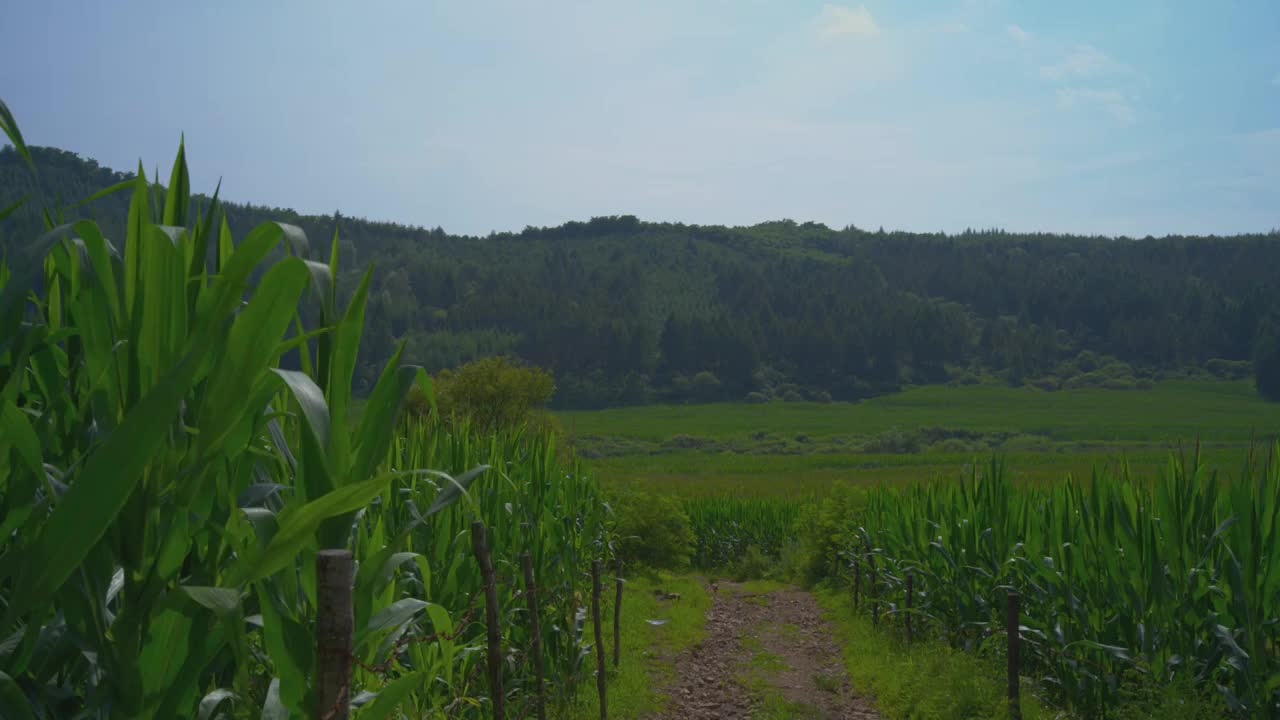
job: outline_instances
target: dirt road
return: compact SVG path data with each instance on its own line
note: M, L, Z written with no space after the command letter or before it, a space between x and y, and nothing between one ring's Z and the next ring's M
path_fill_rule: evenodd
M748 586L723 582L714 588L714 603L708 614L706 639L676 659L675 681L669 690L672 700L659 720L696 720L725 719L778 720L786 718L821 720L870 720L882 717L851 686L840 661L840 651L813 595L790 587L753 593Z

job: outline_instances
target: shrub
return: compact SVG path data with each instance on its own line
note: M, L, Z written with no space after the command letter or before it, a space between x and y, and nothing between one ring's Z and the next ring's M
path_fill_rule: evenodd
M1248 378L1253 371L1252 364L1248 361L1237 361L1215 358L1208 360L1205 364L1205 369L1215 377L1228 380L1240 380Z
M749 392L744 399L745 403L754 404L767 403L769 400L768 396L760 392Z
M475 432L485 433L522 428L530 422L533 411L544 406L554 394L555 385L550 374L543 369L525 365L517 360L503 356L497 356L468 362L455 370L440 371L435 381L435 394L439 416L457 422L467 422Z
M959 438L949 438L934 443L928 447L928 452L949 453L958 453L971 452L973 448L971 444Z
M626 563L642 565L649 568L679 570L689 566L695 541L688 516L679 501L670 496L654 495L632 488L616 491L610 501L615 521L615 551Z
M763 553L758 546L753 544L748 546L742 557L731 566L730 574L738 583L754 579L773 579L776 560Z
M921 448L921 442L920 433L916 431L904 431L895 427L878 434L864 441L861 449L862 453L883 454L907 454L919 452Z

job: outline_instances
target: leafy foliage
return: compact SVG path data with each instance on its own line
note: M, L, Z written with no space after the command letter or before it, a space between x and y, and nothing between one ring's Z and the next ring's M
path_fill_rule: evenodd
M467 424L483 433L517 430L526 427L535 411L547 404L556 389L550 373L539 368L528 366L503 356L473 360L454 370L444 370L437 375L434 384L438 412L442 417Z
M672 496L651 494L634 486L617 490L610 498L615 520L615 551L628 564L638 564L651 568L678 570L689 566L695 541L688 517L680 501Z
M339 294L340 242L320 261L301 227L268 221L249 230L238 243L216 199L204 205L188 198L185 148L180 148L163 201L140 173L115 185L107 196L128 198L118 246L92 221L60 225L9 249L0 274L0 714L6 717L155 718L315 716L315 551L350 547L360 567L355 580L355 654L360 663L352 689L362 718L484 715L487 690L474 674L484 631L466 612L482 582L462 532L477 517L489 525L499 567L518 567L520 552L532 553L542 590L548 673L557 703L567 703L582 669L581 577L591 558L605 554L603 508L596 486L573 465L563 465L548 439L452 433L400 415L407 391L426 375L393 351L368 388L368 400L353 423L346 422L362 344L372 271L356 272L354 290ZM528 648L518 581L504 576L500 594L505 646ZM506 666L514 699L526 705L530 661L522 656Z
M822 524L843 562L842 576L858 569L865 610L874 596L891 617L902 613L906 578L913 576L915 626L964 650L981 651L1000 639L1007 591L1020 592L1024 675L1035 678L1046 695L1087 717L1124 717L1124 705L1150 689L1174 686L1216 696L1234 716L1274 717L1280 704L1275 681L1280 588L1280 465L1250 456L1236 478L1228 480L1204 469L1198 454L1171 459L1164 474L1152 479L1097 472L1087 483L1071 478L1052 487L1015 488L998 460L973 470L961 480L871 490L856 507L841 497L824 510Z
M1232 237L1100 238L971 231L956 235L876 232L785 221L735 228L643 222L625 215L479 237L340 216L305 216L281 208L223 204L232 234L240 236L267 220L282 220L319 239L339 230L337 286L341 295L360 284L360 264L375 260L383 270L368 286L365 327L354 377L358 394L370 392L385 360L403 342L405 358L435 372L481 357L506 354L549 370L557 384L556 405L577 408L662 401L743 400L750 392L774 399L852 400L896 390L906 385L996 377L1005 382L1058 390L1082 372L1069 367L1083 351L1123 364L1079 383L1132 388L1158 375L1253 359L1260 320L1276 309L1280 244L1274 234ZM63 198L78 198L129 178L65 151L31 147L44 189ZM0 209L38 190L22 158L13 150L0 150ZM110 194L68 211L68 217L95 217L108 237L122 237L128 204L125 194ZM0 223L0 242L27 242L44 225L39 206L26 202Z

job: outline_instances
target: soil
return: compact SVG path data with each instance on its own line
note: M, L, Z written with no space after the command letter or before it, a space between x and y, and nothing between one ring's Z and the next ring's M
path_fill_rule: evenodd
M754 594L739 584L723 582L712 586L715 601L708 613L705 640L676 658L673 684L668 689L671 701L657 720L763 719L800 718L816 720L868 720L881 718L867 698L858 694L852 687L842 665L840 651L831 628L812 594L790 588Z

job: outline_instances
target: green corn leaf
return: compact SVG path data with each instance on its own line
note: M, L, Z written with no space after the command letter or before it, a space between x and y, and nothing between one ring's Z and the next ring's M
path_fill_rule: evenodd
M308 717L305 706L308 693L307 679L314 670L314 649L313 638L307 627L282 612L285 608L277 607L277 603L263 586L259 586L258 595L263 617L263 642L278 675L279 685L276 695L276 703L292 711L298 717ZM285 713L282 717L291 717L291 713Z
M371 280L371 270L364 275L332 337L328 361L321 366L327 374L327 390L334 417L345 419L349 405L364 319L366 302ZM339 467L346 467L350 462L350 437L346 432L332 436L328 450L334 464ZM355 477L363 477L373 470L358 464Z
M466 494L467 490L473 481L491 467L487 465L480 465L455 478L443 473L431 473L445 480L446 484L437 495L435 499L423 516L428 517L450 506L460 497Z
M46 602L82 561L119 514L145 468L165 442L187 394L195 382L206 354L221 335L215 328L230 312L251 269L280 237L279 227L261 226L251 234L232 257L218 287L202 314L192 347L129 412L114 431L87 459L78 477L58 503L24 553L18 581L25 592L14 598L0 623L0 634L9 629L28 609Z
M127 179L97 191L71 205L70 208L76 208L93 202L102 198L123 190L132 190L136 182L135 178L131 177Z
M406 674L396 679L380 690L374 700L364 707L359 714L359 720L383 720L387 718L397 718L403 715L397 711L414 692L432 680L435 674L433 671L420 671Z
M24 694L13 679L3 671L0 671L0 716L17 720L34 720L34 716L31 710L31 706Z
M404 598L380 610L371 617L366 627L357 632L355 643L359 646L369 634L398 627L407 622L424 610L429 604L425 601L414 598Z
M330 431L330 415L322 392L310 377L300 372L280 369L271 370L284 381L298 403L312 431L319 442L324 444Z
M146 466L164 443L184 397L193 384L206 345L188 356L167 374L126 416L116 430L87 460L78 478L55 506L52 513L24 554L18 583L25 591L14 598L0 626L0 633L8 629L27 609L45 603L78 566L120 512Z
M147 641L138 657L138 668L143 680L144 691L147 696L153 696L171 690L185 660L192 652L194 621L189 615L173 607L165 607L149 618Z
M201 699L198 711L197 720L212 720L216 711L225 704L229 706L234 704L238 697L232 690L224 688L219 688L208 693Z
M40 441L25 414L14 405L9 399L0 397L0 431L4 431L0 440L0 449L3 449L5 445L11 443L16 450L18 456L27 467L27 470L37 477L43 477L44 473ZM1 458L4 452L0 452Z
M41 278L45 259L55 245L70 235L72 225L63 225L46 232L16 261L11 259L10 276L0 293L0 340L17 336L29 299L29 295Z
M206 452L222 445L224 435L248 410L257 393L245 392L246 386L252 388L271 365L292 316L293 308L304 290L307 280L306 269L298 259L289 258L274 265L263 277L255 293L233 323L225 347L210 375L208 397L201 413L201 446Z
M224 579L224 586L234 586L253 582L270 575L292 564L303 549L307 547L320 524L326 519L361 508L383 492L396 473L385 473L362 482L339 488L296 509L288 508L279 516L279 527L266 549L242 560L229 571Z
M11 204L0 210L0 220L4 219L15 212L25 203L29 196L30 195L23 195Z
M36 167L18 126L11 112L5 103L0 98L0 128L15 148L33 174L36 173Z
M290 720L290 714L288 708L283 704L281 697L280 678L273 678L269 685L267 695L264 701L262 712L260 716L261 720Z
M305 233L301 228L295 225L284 223L277 223L283 231L287 250L292 254L302 259L306 259L310 258L310 247L309 242Z
M194 586L182 586L180 590L199 605L213 611L220 616L240 610L242 593L236 589L214 587Z
M178 152L174 162L166 195L161 224L186 227L186 217L190 203L190 190L188 170L185 159L185 137L180 139Z
M417 376L418 367L414 366L397 366L403 349L402 343L385 368L371 394L361 417L355 448L355 458L352 478L367 477L385 457L393 436L393 431L408 392Z

